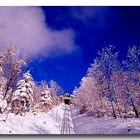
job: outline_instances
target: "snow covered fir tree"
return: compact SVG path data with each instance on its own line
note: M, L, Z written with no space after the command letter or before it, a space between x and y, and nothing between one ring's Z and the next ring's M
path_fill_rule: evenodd
M44 110L49 109L51 108L52 104L52 97L50 93L50 88L49 90L48 86L47 84L45 90L41 93L40 102L41 105L43 109L44 107Z
M17 90L13 93L12 102L11 100L12 111L17 114L25 112L30 111L33 101L33 89L34 83L30 73L29 72L29 71L23 74L23 80L20 80L17 84Z

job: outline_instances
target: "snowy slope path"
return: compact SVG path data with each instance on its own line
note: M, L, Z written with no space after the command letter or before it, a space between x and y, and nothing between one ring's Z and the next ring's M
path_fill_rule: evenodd
M71 114L70 110L69 105L65 105L64 113L63 118L61 130L61 134L75 134L74 129L73 122L72 124Z

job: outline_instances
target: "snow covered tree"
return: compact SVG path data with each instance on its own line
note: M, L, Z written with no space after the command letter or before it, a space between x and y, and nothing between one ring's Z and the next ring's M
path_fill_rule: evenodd
M22 114L24 112L30 111L33 100L33 89L32 91L34 84L34 83L30 73L29 72L28 70L27 72L23 74L23 78L25 79L19 81L17 84L17 90L13 93L12 102L11 100L12 111L16 114Z
M114 47L110 46L108 47L103 48L101 52L97 53L100 55L94 60L94 63L90 69L88 71L88 75L91 76L91 75L96 78L97 82L101 85L102 83L102 87L100 88L101 92L102 95L110 102L112 109L112 113L115 118L116 118L115 107L115 93L112 87L111 79L113 71L117 69L118 69L119 65L118 58L117 59L118 55L119 54L114 52Z
M2 64L2 59L0 59L0 113L3 113L5 110L8 104L7 105L7 101L8 100L4 99L4 95L7 82L7 79L2 75L4 74Z
M33 94L34 92L33 97L33 101L34 99L33 106L33 111L39 106L40 102L40 98L42 91L43 93L44 87L43 88L42 83L41 85L39 84L40 85L36 84L35 85L33 88Z
M8 103L10 103L11 98L13 90L12 92L12 90L16 83L16 80L18 76L21 71L22 67L26 65L25 58L24 59L22 55L19 55L18 51L12 44L8 44L4 47L7 48L1 52L0 55L0 76L2 73L7 80L7 82L5 88L4 94L4 98L7 98ZM8 95L9 94L11 95ZM7 97L8 96L10 97Z
M86 112L87 102L88 102L87 98L88 96L88 92L87 94L84 88L85 88L84 84L85 86L86 79L84 76L81 80L80 85L80 87L75 89L73 93L74 95L75 93L74 103L79 109L80 113L82 113Z
M6 109L7 105L7 101L8 100L4 99L5 88L7 83L7 79L4 77L3 76L3 70L1 65L0 67L0 113L4 113L2 112Z
M140 93L138 92L140 89L140 47L132 46L134 47L129 47L127 56L127 60L125 61L123 61L123 67L122 72L123 70L126 74L125 77L124 77L122 82L123 82L126 92L127 96L129 96L129 102L131 103L129 103L133 108L134 113L135 111L135 116L138 117L138 112L137 105L139 109L140 99L139 101ZM123 74L120 75L123 77Z
M86 76L82 78L79 89L78 87L73 91L75 95L74 104L81 107L83 112L82 113L86 112L90 112L93 115L98 117L107 115L108 116L112 116L115 118L122 117L126 117L130 115L136 116L137 117L140 112L139 108L140 102L140 85L139 81L140 75L140 47L133 46L133 47L128 49L128 51L127 60L123 63L124 65L119 61L117 52L114 52L114 47L111 46L103 48L98 54L98 57L94 58L94 62L88 70Z
M54 106L60 104L61 102L60 97L59 96L64 94L64 91L61 86L56 83L56 82L52 80L49 82L50 88L50 93L52 97L52 101Z
M53 93L54 94L60 96L58 95L63 95L64 93L64 91L61 86L56 83L55 81L51 80L49 84L50 84L50 89Z
M50 93L50 91L48 87L48 86L47 84L45 89L41 94L40 101L42 109L43 108L45 108L45 110L49 110L47 109L51 108L52 104L52 97Z
M104 104L105 103L103 92L104 86L103 82L104 84L104 76L102 72L100 70L101 65L100 61L96 58L95 57L94 62L94 63L90 65L92 66L88 69L87 73L87 76L92 78L96 80L96 85L98 97L99 97L100 101L99 100L100 108L101 110L105 110L106 105L105 107Z
M81 113L88 112L88 114L95 116L99 116L97 117L103 116L103 111L105 111L101 109L101 104L99 94L97 92L96 80L90 77L83 77L80 83L80 87L75 92L75 97L74 102L79 106L80 110Z
M74 97L74 101L73 99L74 105L76 105L78 109L79 107L79 112L82 113L83 113L87 112L89 116L90 115L91 115L95 117L104 117L106 113L110 111L109 110L108 106L107 101L100 96L98 89L97 81L92 77L86 76L84 77L83 77L80 83L80 87L79 88L75 88L74 92L73 90Z
M127 99L125 95L126 90L124 84L123 79L124 81L125 74L120 70L116 70L118 71L114 71L111 79L113 84L112 83L115 92L116 102L118 108L116 110L120 116L121 117L123 117L127 115L130 111L129 105L128 104Z
M127 55L127 60L125 61L124 62L126 68L128 69L128 73L132 81L136 83L134 84L138 83L140 87L140 46L136 47L138 46L131 46L133 47L129 47Z
M51 97L49 89L47 85L46 86L46 90L45 88L44 92L42 92L41 96L41 100L42 104L50 104L48 105L52 104L52 97Z

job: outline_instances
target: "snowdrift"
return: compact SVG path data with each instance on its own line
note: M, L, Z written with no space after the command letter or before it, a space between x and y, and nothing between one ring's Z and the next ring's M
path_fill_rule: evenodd
M6 117L6 115L5 114L1 114L0 117L0 134L60 134L61 126L64 112L63 108L64 110L63 104L62 104L57 107L53 108L53 109L46 113L41 112L39 113L32 113L30 112L28 113L24 116L20 116L10 113L6 121L4 121Z

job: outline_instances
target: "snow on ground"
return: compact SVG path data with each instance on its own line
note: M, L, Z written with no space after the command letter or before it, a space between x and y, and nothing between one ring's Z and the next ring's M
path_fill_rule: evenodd
M70 108L71 108L72 119L74 124L75 132L77 134L140 134L140 118L136 119L137 118L121 119L108 119L94 118L85 114L79 115L78 110L77 108L72 105Z
M36 113L37 115L32 114L34 113L27 113L25 116L25 117L17 115L15 115L11 113L9 114L7 119L6 122L2 120L6 118L6 115L2 114L0 116L0 134L60 134L60 133L62 122L64 111L64 104L62 104L57 107L53 108L53 109L46 113Z
M53 108L53 109L46 113L37 113L36 115L33 113L26 113L25 117L17 115L10 113L6 121L2 121L6 118L6 115L2 114L0 116L0 134L60 134L62 125L64 110L64 104L62 104L57 107ZM85 114L79 115L77 108L72 105L70 105L71 113L72 117L72 121L74 124L74 130L76 134L140 134L140 119L133 118L125 119L116 119L94 118L90 116L90 117Z

